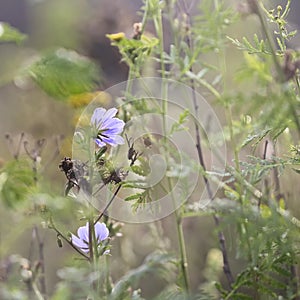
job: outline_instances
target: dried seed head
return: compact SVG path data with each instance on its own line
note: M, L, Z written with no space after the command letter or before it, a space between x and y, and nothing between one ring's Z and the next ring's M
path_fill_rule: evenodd
M64 172L66 173L73 168L73 162L70 157L66 157L62 160L61 161L59 165L59 169Z
M134 23L133 26L133 39L139 40L141 39L142 31L142 23Z

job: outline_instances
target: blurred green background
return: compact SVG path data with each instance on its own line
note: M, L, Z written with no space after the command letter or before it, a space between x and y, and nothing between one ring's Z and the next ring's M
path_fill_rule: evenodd
M42 155L42 161L49 161L56 149L55 137L59 135L66 137L61 143L61 152L49 165L43 176L49 180L49 186L44 190L62 195L65 183L65 177L58 169L59 161L66 155L70 155L70 146L67 140L73 135L74 123L74 108L66 101L56 101L38 87L31 78L23 78L22 71L40 55L58 48L72 49L81 55L88 57L95 65L99 74L99 82L95 82L95 89L103 90L119 82L126 80L128 71L126 65L120 62L120 56L116 48L111 47L109 40L104 35L108 33L125 32L129 37L132 33L132 24L141 20L141 16L136 13L142 5L142 0L92 0L88 1L74 0L0 0L0 22L6 22L28 35L28 39L21 45L10 43L0 43L0 164L12 158L4 136L9 132L17 143L21 132L25 132L26 138L32 143L39 138L47 138L47 143ZM194 290L205 280L204 271L210 250L218 247L213 218L205 217L188 219L184 225L191 284ZM138 225L126 224L123 230L123 237L114 241L112 251L112 266L114 277L118 278L130 269L138 266L147 254L154 250L157 242L153 239L148 225ZM30 251L31 221L26 225L26 212L22 217L0 204L0 259L3 265L9 254L17 253L27 258ZM47 289L52 292L58 280L57 270L63 267L66 261L71 262L68 246L58 250L55 233L46 230L43 234L47 245L45 249L47 282ZM241 54L232 47L228 53L228 86L242 91L255 87L237 86L233 83L233 77L242 60ZM177 245L173 215L162 221L162 239L176 249ZM257 31L257 21L250 17L231 29L230 33L236 37ZM152 297L163 283L145 278L142 284L145 295ZM300 192L294 176L286 182L282 182L284 192L296 195ZM300 1L292 1L291 26L297 27ZM234 249L235 239L228 228L226 232L229 253ZM291 199L290 206L299 217L298 199ZM66 207L66 219L72 219L72 204L68 203ZM242 262L231 257L233 269ZM197 14L199 1L194 1L194 13ZM76 218L74 218L70 230L76 230ZM215 108L222 121L222 109ZM236 6L238 1L228 1L228 5ZM217 264L221 265L220 259L216 258ZM298 47L297 42L290 47ZM232 158L229 151L229 160Z

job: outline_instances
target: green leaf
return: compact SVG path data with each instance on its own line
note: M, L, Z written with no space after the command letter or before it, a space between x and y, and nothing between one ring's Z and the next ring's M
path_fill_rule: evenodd
M143 193L139 193L131 195L125 198L124 201L129 201L139 199L144 196L144 191Z
M34 186L34 175L31 167L28 161L22 160L14 160L4 165L3 171L0 175L0 197L6 206L10 207L14 207L19 203L23 202L25 200L30 188Z
M16 29L12 27L8 24L3 22L0 22L0 42L14 42L17 44L19 44L24 41L27 37L26 35L20 32Z
M140 39L130 39L126 38L124 33L121 32L116 34L107 34L106 37L110 39L112 45L118 47L121 54L128 65L135 64L138 62L142 63L146 57L150 56L152 51L158 44L158 39L153 37L149 37L143 34Z
M31 65L27 71L28 73L33 79L46 93L55 98L64 99L74 95L81 94L93 90L97 87L100 80L100 73L98 68L87 58L75 52L61 48L53 52L47 54L42 57L36 62Z
M241 42L237 39L232 38L228 36L227 37L239 50L246 51L250 54L258 53L271 54L271 53L267 48L264 41L263 40L259 40L256 34L255 33L253 39L254 41L254 45L252 45L246 37L243 37Z
M148 172L149 166L147 170L141 166L137 165L133 165L132 167L131 165L131 170L136 174L142 176L147 176L149 172L149 170Z
M178 121L173 124L170 131L171 136L174 132L179 131L186 130L187 128L182 125L186 122L189 115L190 114L188 109L185 109L179 116L179 117Z
M241 147L245 147L246 146L252 142L254 142L254 146L256 146L262 139L266 137L271 130L268 128L263 130L262 130L255 132L254 132L247 136L247 137L243 142L241 146Z

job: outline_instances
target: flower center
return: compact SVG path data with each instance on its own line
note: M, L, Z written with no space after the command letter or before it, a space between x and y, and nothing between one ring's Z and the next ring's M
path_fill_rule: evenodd
M102 129L98 131L97 137L101 142L103 137L105 138L109 138L109 136L104 134L104 132L108 130L109 129Z

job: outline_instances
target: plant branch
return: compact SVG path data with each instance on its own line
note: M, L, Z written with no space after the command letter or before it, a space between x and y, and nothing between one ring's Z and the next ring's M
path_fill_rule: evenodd
M87 255L82 252L76 247L74 246L72 242L61 233L62 232L58 230L54 224L53 220L50 217L50 224L49 228L54 230L57 234L60 237L66 242L78 253L85 258L85 259L90 260L90 259Z
M94 222L94 225L101 219L108 209L117 195L120 190L122 186L123 185L119 184L118 188L117 188L112 197L103 210Z

